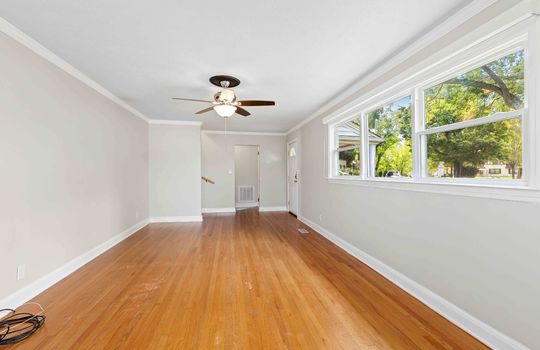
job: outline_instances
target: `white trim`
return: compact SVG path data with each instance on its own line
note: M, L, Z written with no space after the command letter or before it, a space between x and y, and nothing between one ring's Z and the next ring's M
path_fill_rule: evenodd
M235 213L236 211L237 210L233 207L223 207L221 208L202 208L202 213L206 214L209 213Z
M511 119L520 118L526 112L522 109L506 112L499 112L489 116L473 119L463 121L445 125L437 127L430 128L417 132L418 135L427 135L461 129L502 121Z
M301 154L299 144L299 138L297 137L287 141L287 146L286 150L287 152L286 156L287 162L286 161L287 172L286 176L287 184L287 210L295 215L300 215L300 205L301 181L302 173L300 167L300 162ZM290 147L294 142L296 145L295 151L296 153L296 169L298 177L297 186L297 194L296 192L297 198L296 197L297 204L296 209L296 213L292 212L290 206L290 185L289 172L291 164L289 155Z
M202 122L200 121L189 121L169 120L149 120L149 124L154 125L173 125L194 126L202 126Z
M529 79L525 81L525 88L528 93L527 108L528 106L528 116L522 120L522 128L531 132L524 134L522 142L529 145L529 152L525 151L523 156L524 174L530 187L540 187L540 144L537 137L540 133L539 119L538 117L540 109L540 67L537 66L540 61L540 26L539 12L540 8L540 1L535 1L536 6L535 10L537 19L532 29L529 34L529 40L537 45L530 45L529 50L525 52L525 71L529 73Z
M484 60L490 61L501 57L501 53L506 49L514 48L518 50L519 43L527 42L527 34L532 24L535 20L535 16L529 12L518 18L510 21L504 26L499 25L496 31L491 31L476 39L470 39L466 44L462 44L450 53L441 57L441 50L427 57L421 62L411 67L335 110L322 119L322 123L332 125L346 120L356 113L373 109L387 101L391 101L395 96L399 96L403 92L418 87L423 89L443 78L457 75L461 70L466 71L470 68L475 68ZM456 41L452 44L456 47Z
M404 49L395 54L390 55L389 58L382 60L382 63L375 65L376 68L371 70L351 86L316 111L308 117L287 131L287 135L297 130L314 119L320 116L370 83L383 74L402 63L424 48L430 45L493 4L496 0L475 0L465 6L438 25L421 36L415 41Z
M51 272L33 282L5 298L0 301L0 309L7 308L14 309L27 302L45 290L49 288L72 273L130 236L144 227L148 224L148 218L141 221L88 251Z
M540 149L532 142L538 134L528 108L533 107L538 93L531 89L530 81L534 81L535 73L529 61L535 62L535 56L530 51L536 47L533 29L539 22L526 5L509 12L481 27L481 33L474 32L466 38L466 42L454 43L455 49L445 56L434 54L423 61L343 106L323 119L322 122L328 124L326 136L332 140L336 126L361 114L405 94L412 94L414 115L411 126L412 132L411 138L413 165L412 179L397 179L393 182L386 179L379 179L363 174L359 177L339 177L335 167L336 151L331 147L327 147L328 165L329 170L327 177L333 183L347 183L384 188L397 188L396 183L403 184L405 190L423 191L450 194L452 190L457 190L457 195L524 201L538 202L538 185L535 160L530 155L539 153ZM526 58L525 80L526 96L525 105L523 109L488 116L433 128L425 129L423 111L423 91L427 86L469 70L519 50L525 50ZM429 177L427 173L426 139L426 135L480 125L519 117L522 121L524 178L515 180L479 179L441 179ZM498 24L495 31L489 30L494 21ZM443 188L448 184L462 187ZM362 158L367 159L367 153L362 151ZM478 193L485 190L485 194ZM500 192L497 187L503 188ZM464 184L472 185L463 187Z
M144 121L149 122L150 118L140 112L118 97L101 85L49 50L4 19L0 16L0 31L1 31L16 41L64 71L112 101L118 105Z
M259 207L259 211L262 212L269 212L284 211L288 211L288 208L285 206L277 206L275 207Z
M286 133L268 132L258 132L236 131L229 131L215 130L211 130L203 129L202 132L204 134L219 134L236 135L240 135L261 136L284 136L288 135Z
M384 263L310 220L298 215L298 219L351 255L360 261L367 265L400 288L408 293L454 324L490 347L496 349L505 349L526 350L527 347L471 315L457 306Z
M202 215L197 215L193 216L186 216L164 217L150 217L150 223L164 223L185 222L202 222L203 220Z
M235 207L238 208L250 208L259 206L259 203L255 201L253 202L246 202L238 203L240 202L235 203Z
M469 180L462 182L457 179L425 179L421 180L386 178L378 178L362 179L358 177L333 177L327 179L330 184L352 185L391 190L434 193L470 197L485 198L521 202L531 202L540 203L540 189L535 189L519 185L513 186L502 181L513 181L511 180L501 180L495 184L491 182L487 184L479 182L474 184Z

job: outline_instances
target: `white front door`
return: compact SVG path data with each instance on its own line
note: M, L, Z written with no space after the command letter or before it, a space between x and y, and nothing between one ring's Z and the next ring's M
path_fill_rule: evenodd
M288 144L288 150L287 154L288 162L287 161L288 167L288 209L292 214L297 215L298 213L298 186L299 176L298 172L297 151L296 140Z

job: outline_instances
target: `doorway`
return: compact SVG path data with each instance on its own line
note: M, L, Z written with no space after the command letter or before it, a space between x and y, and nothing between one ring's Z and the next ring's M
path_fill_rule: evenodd
M294 140L288 143L287 152L287 187L288 205L288 209L290 213L296 216L298 215L298 201L299 183L298 160L298 155L297 142L298 141Z
M235 205L236 209L254 208L259 207L260 203L259 158L259 145L234 145L235 179Z

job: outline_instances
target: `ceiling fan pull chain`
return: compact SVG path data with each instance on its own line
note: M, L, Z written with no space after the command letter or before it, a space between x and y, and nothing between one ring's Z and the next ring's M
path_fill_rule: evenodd
M228 117L223 118L225 121L225 145L226 153L229 153L230 151L229 147L228 126ZM231 152L232 153L235 151Z

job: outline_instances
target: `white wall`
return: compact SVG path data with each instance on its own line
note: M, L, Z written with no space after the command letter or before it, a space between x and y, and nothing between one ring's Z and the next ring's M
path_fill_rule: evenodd
M286 149L285 136L247 135L231 134L227 135L202 132L202 174L215 181L216 184L203 183L202 194L203 208L235 208L234 145L260 145L260 207L286 207Z
M0 265L3 271L0 286L0 300L102 243L148 217L148 124L0 32L0 245ZM18 264L26 264L26 278L19 281L15 279Z
M347 102L367 92L406 69L421 67L421 59L439 51L493 17L513 2L508 2L503 6L497 4L400 66L366 86L357 93L289 135L288 140L298 137L301 150L301 187L300 210L301 217L306 218L434 292L494 328L534 349L540 349L540 268L540 244L539 203L476 198L447 194L426 193L329 183L325 176L326 130L320 119Z
M240 201L239 194L239 186L254 186L254 201L247 204L253 204L257 202L258 194L258 172L259 166L258 151L259 147L250 145L236 145L234 148L234 153L235 165L234 169L235 177L235 201L237 205Z
M150 165L150 216L152 221L170 220L193 221L201 220L201 131L200 126L180 125L157 125L150 125L150 139L149 143Z

